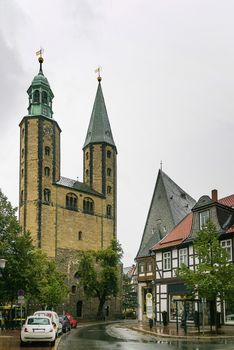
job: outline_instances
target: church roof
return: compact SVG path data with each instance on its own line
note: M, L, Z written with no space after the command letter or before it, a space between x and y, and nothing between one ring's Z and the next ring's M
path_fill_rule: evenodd
M69 188L74 190L78 190L82 192L94 195L103 197L104 196L100 193L92 189L87 185L85 183L81 182L71 179L65 177L61 177L59 181L56 182L56 186L57 185Z
M137 254L137 258L148 256L151 248L158 242L182 220L191 210L195 204L195 200L182 189L165 173L161 169L159 171L155 187L148 214L142 238L139 250Z
M113 138L110 124L103 95L102 90L101 84L99 81L97 91L92 112L90 121L85 141L83 148L84 147L91 143L106 143L110 145L115 147L114 139Z

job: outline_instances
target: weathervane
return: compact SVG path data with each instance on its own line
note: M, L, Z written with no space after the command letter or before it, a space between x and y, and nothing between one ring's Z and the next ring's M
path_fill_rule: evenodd
M44 54L44 49L41 47L39 51L36 51L36 55L39 56L38 60L40 64L40 71L43 75L42 67L42 64L44 60L42 56L43 52Z
M98 73L98 75L97 79L100 83L102 79L100 75L100 71L102 70L101 66L97 66L99 67L96 69L95 68L95 73Z

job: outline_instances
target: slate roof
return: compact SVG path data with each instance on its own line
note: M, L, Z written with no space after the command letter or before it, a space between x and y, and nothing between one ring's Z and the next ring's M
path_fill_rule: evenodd
M81 182L71 179L65 177L61 177L59 181L56 182L56 186L57 185L80 191L85 193L94 195L103 197L103 194L100 193L92 189L87 185Z
M139 249L136 258L146 257L150 255L150 249L158 242L190 212L196 201L182 189L165 173L161 170L159 170L154 191L149 210L143 234ZM167 230L162 230L164 227L158 229L157 222L160 220Z
M108 116L104 99L102 91L101 83L99 82L93 108L89 125L85 141L83 148L87 146L88 144L93 143L106 143L112 146L116 147L114 141Z
M159 242L152 247L152 250L159 250L165 248L174 246L180 244L189 238L192 226L193 213L191 212L173 229ZM231 207L234 207L234 194L227 197L218 200L218 203ZM211 199L208 201L209 196L202 196L194 207L194 208L198 206L197 204L200 202L200 205L204 200L204 203L212 202L214 203ZM234 233L234 225L233 225L225 232L230 233Z

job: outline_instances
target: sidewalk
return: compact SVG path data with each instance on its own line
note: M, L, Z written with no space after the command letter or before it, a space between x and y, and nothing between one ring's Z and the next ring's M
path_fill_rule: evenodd
M213 325L213 330L211 334L210 327L206 326L204 330L200 326L200 334L197 328L193 326L188 326L186 335L183 327L178 326L178 334L177 331L176 324L172 323L171 322L168 326L164 326L159 323L155 326L155 325L150 329L148 322L138 322L127 325L127 327L133 330L142 332L143 333L160 337L186 339L190 338L201 339L212 339L216 338L217 339L234 338L234 326L228 326L224 325L218 329L217 335L215 332L215 328Z

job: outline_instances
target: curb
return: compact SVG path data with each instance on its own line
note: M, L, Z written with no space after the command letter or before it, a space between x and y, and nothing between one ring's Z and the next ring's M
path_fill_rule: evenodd
M135 331L138 331L142 333L161 338L179 339L186 340L194 339L205 340L215 340L230 339L234 339L234 335L217 335L211 336L197 335L174 335L158 333L150 331L149 331L135 327L126 327Z

